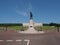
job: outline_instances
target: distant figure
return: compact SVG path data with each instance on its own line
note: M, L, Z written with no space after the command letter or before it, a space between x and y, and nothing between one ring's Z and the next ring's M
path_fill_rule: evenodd
M30 12L30 19L33 19L32 12Z

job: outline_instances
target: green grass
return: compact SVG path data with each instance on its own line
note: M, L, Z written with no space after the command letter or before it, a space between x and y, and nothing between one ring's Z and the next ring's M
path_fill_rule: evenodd
M8 28L7 26L7 30L22 30L22 26L9 26ZM44 31L51 30L55 28L54 26L43 26L42 29ZM4 30L3 29L2 27L1 29L0 27L0 32L3 31L6 30L6 26L5 28L4 26ZM27 30L29 28L27 27L23 27L23 30ZM37 29L35 30L39 30L41 28L37 26Z
M53 26L43 26L42 29L44 31L55 29L55 27Z
M11 26L9 27L8 28L8 29L13 30L21 30L22 28L22 26Z
M7 30L21 30L22 28L22 26L9 26L8 25ZM0 32L1 32L6 30L6 27L0 27Z
M45 31L55 29L55 27L53 26L41 26L43 27L36 26L35 29L37 30L41 30Z

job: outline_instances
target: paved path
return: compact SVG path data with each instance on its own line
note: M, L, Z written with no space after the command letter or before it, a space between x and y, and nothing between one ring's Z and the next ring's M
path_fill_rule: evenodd
M42 34L22 34L18 33L14 32L16 33L10 32L4 32L0 33L0 45L60 45L60 31L59 33L57 32L50 32Z

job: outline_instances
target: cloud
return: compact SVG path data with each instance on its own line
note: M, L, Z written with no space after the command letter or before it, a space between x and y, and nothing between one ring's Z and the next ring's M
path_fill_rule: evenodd
M32 4L29 2L26 9L27 12L33 11L32 8Z
M20 15L27 16L27 12L25 11L23 11L19 10L19 8L17 4L16 7L16 13L18 13Z
M19 8L17 4L16 6L16 12L20 15L27 16L30 11L32 11L32 4L29 2L27 6L29 7L24 6L27 8L22 8L25 10L20 11L22 10L18 10L21 8Z
M19 10L15 11L20 15L27 16L27 12L21 11L17 11Z
M32 6L30 2L29 5L29 10L32 10Z

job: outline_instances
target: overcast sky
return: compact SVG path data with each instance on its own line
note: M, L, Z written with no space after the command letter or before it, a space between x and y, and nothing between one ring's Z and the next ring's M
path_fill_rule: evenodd
M33 16L33 20L36 22L47 23L55 22L53 23L60 23L60 0L0 0L0 23L18 23L29 22L29 19L30 11L32 11Z

